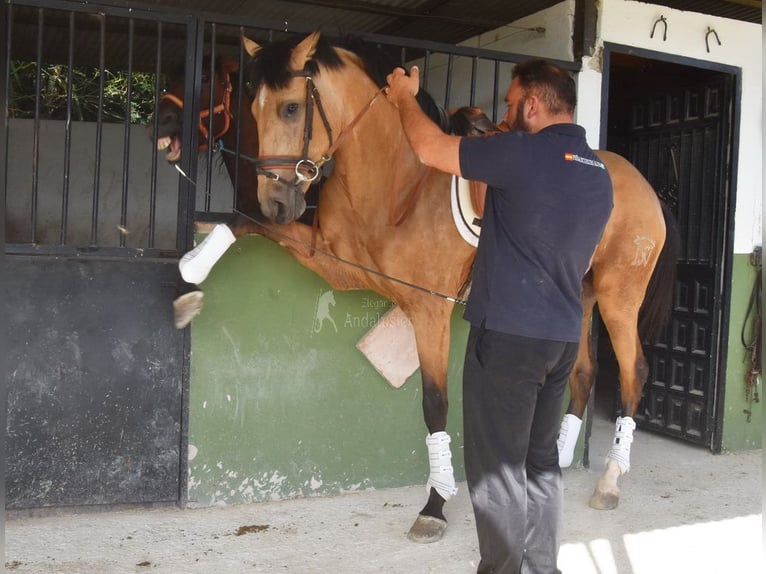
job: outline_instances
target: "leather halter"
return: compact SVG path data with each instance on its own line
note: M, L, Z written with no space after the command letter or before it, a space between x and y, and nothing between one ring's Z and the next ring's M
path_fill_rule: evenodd
M231 114L230 109L230 103L232 90L232 86L229 73L226 72L224 78L224 91L220 102L211 109L207 108L200 111L198 128L202 137L200 141L199 150L206 150L208 147L208 140L209 132L205 122L211 115L215 116L221 114L223 115L223 125L221 129L213 135L212 141L217 141L227 133L230 127ZM181 109L185 106L182 99L170 93L166 93L161 96L160 100L168 100Z
M370 108L379 95L383 92L383 88L377 91L373 97L341 132L337 139L333 142L333 131L323 107L318 89L314 83L309 71L305 70L292 72L292 77L305 77L306 83L305 122L304 127L302 156L259 156L255 161L257 173L275 181L282 180L279 175L265 168L278 169L293 168L296 176L296 183L306 182L311 183L315 182L324 169L328 171L333 155L347 135ZM329 145L328 149L316 162L309 158L309 147L313 134L313 117L315 104L328 137Z

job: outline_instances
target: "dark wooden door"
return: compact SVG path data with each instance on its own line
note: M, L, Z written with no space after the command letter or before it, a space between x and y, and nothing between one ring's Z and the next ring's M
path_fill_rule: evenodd
M722 277L723 273L730 136L733 79L727 74L629 57L617 60L610 87L610 118L609 147L626 156L648 179L662 200L670 206L678 222L682 246L678 263L672 315L664 334L656 344L643 344L651 371L636 418L640 427L650 429L695 443L712 446L715 423L716 394L721 383L717 375L721 355Z

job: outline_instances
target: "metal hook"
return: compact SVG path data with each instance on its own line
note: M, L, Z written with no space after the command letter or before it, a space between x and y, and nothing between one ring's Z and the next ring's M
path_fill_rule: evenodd
M663 14L654 22L650 36L650 39L653 38L657 24L661 22L663 23L664 27L663 37L663 41L666 41L667 37L667 21Z
M721 43L721 42L716 31L708 26L706 36L705 35L706 48L708 53L710 52L709 43L709 37L711 33L714 35L717 42L720 47Z

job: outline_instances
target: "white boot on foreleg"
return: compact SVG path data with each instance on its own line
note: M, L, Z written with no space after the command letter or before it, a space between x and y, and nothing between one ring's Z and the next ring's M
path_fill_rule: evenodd
M430 474L426 485L427 493L431 494L429 490L433 487L444 500L447 501L456 494L458 489L455 484L454 471L451 462L451 454L450 445L451 439L447 432L442 431L430 434L426 438L426 442L429 454Z
M179 268L182 278L188 283L197 285L203 282L216 262L220 259L229 247L236 239L228 226L223 224L218 224L198 246L183 256L179 262Z

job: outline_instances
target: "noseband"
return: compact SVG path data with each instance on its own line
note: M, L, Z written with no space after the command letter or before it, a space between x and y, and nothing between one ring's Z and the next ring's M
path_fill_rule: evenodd
M361 118L366 113L383 90L379 90L368 103L341 132L337 140L333 141L332 129L322 104L318 89L314 83L309 71L305 70L292 72L293 77L304 77L306 81L305 123L304 128L302 156L259 156L255 162L257 173L275 181L282 180L279 175L265 168L278 169L294 169L296 180L293 185L305 182L311 183L317 180L321 173L328 177L332 164L332 156L346 136ZM316 162L309 158L309 147L313 133L313 126L314 104L316 106L328 137L329 145L328 149Z
M230 108L230 104L232 89L229 72L224 75L224 89L221 101L211 109L207 108L200 111L198 128L202 136L199 150L206 150L209 132L204 120L209 119L211 112L213 116L223 114L223 125L221 129L213 135L212 141L216 141L225 135L229 130L231 117ZM173 94L168 93L161 96L160 100L168 100L181 109L185 106L183 100Z

